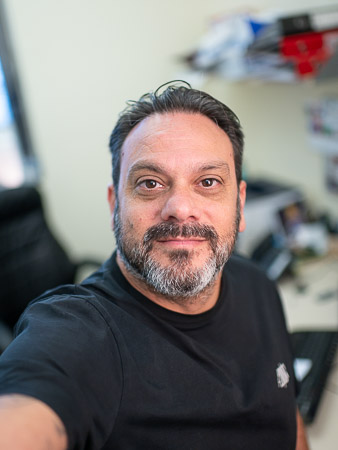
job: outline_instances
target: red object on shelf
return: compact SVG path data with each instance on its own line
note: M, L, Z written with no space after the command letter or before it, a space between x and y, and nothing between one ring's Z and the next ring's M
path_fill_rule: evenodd
M301 77L312 76L316 75L320 66L329 59L333 53L332 45L328 44L336 37L338 43L338 30L331 30L324 32L314 32L291 35L283 37L280 43L280 49L281 53L285 59L294 63L297 74Z

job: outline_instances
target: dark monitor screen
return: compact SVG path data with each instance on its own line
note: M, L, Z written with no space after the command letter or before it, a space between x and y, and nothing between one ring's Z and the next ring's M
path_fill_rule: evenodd
M15 188L27 184L36 184L37 180L37 165L33 153L28 130L22 97L20 91L17 73L14 62L13 55L11 51L9 37L6 25L6 18L3 4L0 0L0 189Z

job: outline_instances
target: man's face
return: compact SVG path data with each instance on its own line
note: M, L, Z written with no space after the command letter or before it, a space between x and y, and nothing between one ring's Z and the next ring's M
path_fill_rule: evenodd
M232 145L227 135L208 118L199 114L170 113L153 115L145 119L130 132L122 147L120 180L116 203L112 186L109 192L110 207L114 217L114 228L118 249L118 256L130 275L143 281L151 291L172 299L196 296L213 283L230 255L234 245L238 231L243 231L245 227L243 212L245 197L245 182L237 186Z

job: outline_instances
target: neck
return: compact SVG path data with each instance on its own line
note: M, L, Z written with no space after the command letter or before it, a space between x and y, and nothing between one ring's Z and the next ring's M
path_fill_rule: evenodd
M129 283L134 288L150 300L159 305L169 310L184 314L200 314L212 308L216 303L220 294L221 280L221 272L216 276L215 280L196 296L188 297L171 297L163 295L157 292L150 286L142 280L138 278L127 269L118 252L117 255L117 263L122 273Z

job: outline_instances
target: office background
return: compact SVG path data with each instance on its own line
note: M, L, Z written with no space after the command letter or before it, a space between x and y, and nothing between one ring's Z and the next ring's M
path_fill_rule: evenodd
M305 11L319 3L315 0L285 0L281 10L281 3L270 0L243 1L227 0L173 0L167 3L154 0L57 0L4 0L9 30L26 107L31 135L41 171L41 186L49 223L73 257L91 256L103 259L108 257L114 245L106 199L106 191L111 172L108 139L113 126L127 99L133 99L169 80L184 76L185 67L181 58L195 49L209 22L215 15L248 7L256 11L275 8L286 12ZM320 211L328 211L338 221L337 196L326 190L323 158L311 149L307 141L304 103L309 98L317 98L338 92L338 80L320 84L310 81L286 85L273 83L232 83L214 76L206 79L202 87L234 109L241 119L246 135L245 165L248 176L264 176L301 187L312 207ZM338 1L326 0L325 5L335 5Z
M40 168L40 186L49 225L73 259L89 257L102 260L109 256L114 246L106 197L107 186L111 179L111 166L108 144L110 133L127 99L133 99L169 80L185 77L187 68L181 59L196 48L211 19L224 13L248 9L259 11L274 9L287 13L302 12L318 6L318 0L286 0L279 2L264 0L173 0L169 2L150 0L3 0L12 45L25 104L30 134ZM307 127L304 107L307 100L338 94L338 79L319 84L312 80L288 84L265 82L232 82L210 75L200 86L227 104L239 115L246 134L245 167L248 177L264 177L300 188L312 208L318 213L327 212L338 222L338 195L327 191L324 158L310 147L307 138ZM337 300L319 302L320 296L331 291L337 294L337 249L325 260L298 279L304 284L287 283L282 290L291 330L300 326L335 327L337 323ZM312 448L330 450L336 447L337 389L337 360L316 423L309 430ZM338 5L338 0L325 0L325 5Z

